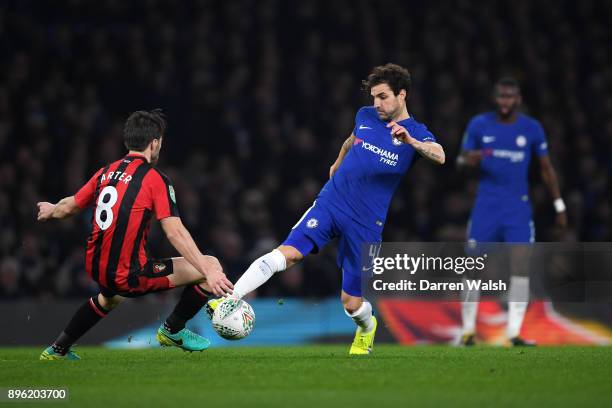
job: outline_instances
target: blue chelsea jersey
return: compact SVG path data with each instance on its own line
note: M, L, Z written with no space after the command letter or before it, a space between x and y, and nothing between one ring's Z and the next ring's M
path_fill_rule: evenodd
M365 227L378 231L382 231L392 197L403 176L412 165L418 153L410 146L392 138L386 122L380 119L374 107L362 107L356 114L354 131L355 139L352 147L344 158L333 177L325 184L318 197L316 202L343 212ZM436 142L435 138L426 126L411 118L397 122L406 129L412 137L423 142Z
M478 115L471 119L464 135L463 144L463 151L476 150L481 150L483 155L480 166L481 172L478 193L478 199L483 200L510 199L510 202L515 202L514 198L523 201L528 201L528 174L530 161L533 154L540 156L548 154L547 144L543 128L538 121L524 114L518 114L516 122L507 124L499 122L494 111Z

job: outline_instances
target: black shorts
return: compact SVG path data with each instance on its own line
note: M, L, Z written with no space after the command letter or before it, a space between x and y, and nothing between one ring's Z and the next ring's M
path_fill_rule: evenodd
M157 260L149 259L142 270L130 273L126 283L117 283L117 289L110 289L100 285L100 293L106 297L112 297L117 295L125 297L137 297L152 293L163 291L174 288L168 277L173 273L173 262L171 258Z

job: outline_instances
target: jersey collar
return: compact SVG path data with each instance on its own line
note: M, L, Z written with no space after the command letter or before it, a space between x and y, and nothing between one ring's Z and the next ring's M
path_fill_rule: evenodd
M142 159L146 161L146 157L142 154L138 153L130 153L125 156L125 158L137 158Z

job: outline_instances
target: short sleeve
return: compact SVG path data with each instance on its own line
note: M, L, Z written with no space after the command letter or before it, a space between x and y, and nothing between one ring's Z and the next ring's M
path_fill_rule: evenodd
M83 209L93 204L96 187L98 179L101 175L102 169L100 169L93 175L87 183L82 186L74 196L76 204L79 208Z
M435 137L428 129L425 125L420 125L414 130L416 130L414 135L411 134L411 136L421 142L436 142L436 138Z
M534 152L538 156L543 156L548 155L548 147L546 138L544 130L540 123L536 122L533 130L534 134L533 145L532 145Z
M352 130L352 135L356 135L357 133L358 127L360 122L361 116L365 108L363 107L357 111L357 112L355 116L354 125L353 132Z
M462 146L462 150L466 151L475 150L481 149L480 140L481 133L477 118L473 118L468 124L463 136Z
M173 216L179 217L179 213L177 204L175 191L171 181L167 176L155 169L151 173L150 186L150 190L153 208L156 218L159 220Z

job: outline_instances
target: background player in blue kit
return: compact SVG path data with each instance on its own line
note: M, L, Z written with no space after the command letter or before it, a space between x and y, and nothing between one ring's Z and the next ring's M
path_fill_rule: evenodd
M317 252L332 239L339 238L337 263L343 274L341 300L347 315L353 319L358 327L349 354L368 354L372 348L377 323L372 314L371 304L361 296L361 248L363 243L380 242L387 212L393 195L399 183L416 158L416 153L438 164L444 164L445 156L443 149L423 124L419 123L407 113L406 101L410 90L411 80L409 72L398 65L389 64L376 67L363 83L365 91L369 92L373 98L373 106L363 107L357 113L353 132L343 145L337 159L330 169L330 179L322 189L316 200L296 224L282 245L254 261L237 282L232 296L241 297L261 286L275 273L284 270L302 260L306 255Z
M537 120L517 111L522 101L518 83L513 78L503 78L495 84L494 97L497 112L489 112L478 115L470 120L464 136L462 153L458 159L458 165L480 167L480 179L477 197L472 212L467 231L468 242L472 244L483 242L535 243L535 233L528 193L528 173L532 154L539 158L541 176L554 200L554 207L557 213L556 223L563 228L567 223L565 205L561 197L556 175L548 154L547 143L543 128ZM528 345L519 335L529 297L529 279L527 271L528 246L515 245L511 253L511 273L509 295L507 335L511 345ZM475 341L475 329L479 295L478 291L469 291L462 305L463 326L461 344L472 345Z

